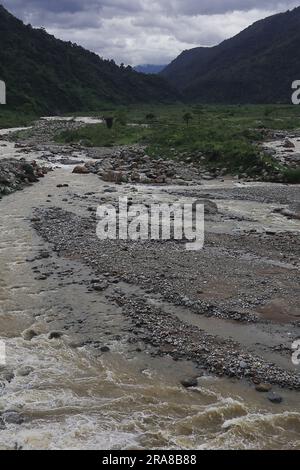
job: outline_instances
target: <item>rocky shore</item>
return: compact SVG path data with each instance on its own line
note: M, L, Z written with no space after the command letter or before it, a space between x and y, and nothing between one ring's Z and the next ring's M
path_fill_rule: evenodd
M300 380L298 370L291 364L292 344L300 335L299 296L299 191L297 186L250 183L247 174L242 178L226 179L222 167L208 170L189 161L150 158L142 147L104 148L88 148L81 145L56 145L52 140L61 123L44 121L38 124L35 131L22 138L10 136L10 140L17 139L15 151L17 158L0 160L0 193L7 194L36 181L47 173L46 165L55 170L52 189L38 205L30 221L41 238L51 246L55 255L62 259L76 260L91 270L92 276L83 281L89 292L97 293L115 308L120 309L131 325L116 341L126 340L138 353L149 346L153 356L169 355L176 361L184 359L195 362L200 375L204 373L246 380L254 387L269 392L273 385L299 390ZM201 202L205 205L206 228L204 250L197 252L186 252L184 240L147 241L137 242L114 240L101 241L96 238L96 211L99 204L109 204L117 208L119 196L128 196L129 204L138 203L149 205L152 200L176 202L181 199ZM99 320L95 315L86 322L85 313L75 320L81 335L85 332L82 342L99 350L99 342L95 336ZM40 268L34 271L37 282L45 282L51 274ZM75 327L70 319L61 315L59 326L68 330ZM83 124L75 121L65 121L62 126L73 128ZM42 266L52 254L47 252L41 259ZM109 351L109 342L100 346ZM31 159L36 153L38 163ZM67 280L73 274L66 271Z
M28 185L39 181L39 179L44 177L46 173L50 170L45 167L38 165L35 161L31 161L10 159L0 160L0 198L13 192L21 189Z
M267 142L263 146L264 151L272 157L276 159L283 167L292 169L296 169L300 167L300 133L298 132L289 133L285 132L274 132L269 134Z
M117 304L133 322L133 327L128 341L132 344L141 342L152 345L156 355L171 355L175 360L186 359L194 361L200 369L221 376L244 378L257 387L261 382L294 389L300 389L300 379L298 374L276 365L277 359L281 362L283 358L289 363L292 352L290 344L300 333L300 328L296 326L298 297L295 293L299 282L299 271L294 270L292 278L290 268L271 268L270 260L278 254L276 248L268 254L269 261L263 261L262 256L266 256L271 238L262 240L258 245L255 233L245 238L208 235L205 250L189 256L182 245L174 242L139 243L115 241L100 241L95 239L96 223L93 211L88 219L59 209L51 208L35 212L34 225L39 234L54 247L56 253L67 259L77 259L92 268L95 275L90 288L108 296L109 300ZM271 329L271 335L278 335L284 342L275 347L267 343L257 348L254 336L251 348L238 337L239 342L205 332L202 328L189 325L184 319L190 312L197 315L224 321L236 321L245 325L245 333L248 324L257 324L258 332ZM277 305L271 300L277 297L285 298L288 306L285 317L282 309L281 320L288 326L282 327L276 323L272 326L272 313L276 317ZM158 293L170 305L168 312L152 303ZM173 313L178 305L186 310L180 319ZM284 339L289 324L293 333ZM274 356L274 363L266 360L269 354ZM286 253L293 248L293 242L285 248ZM123 282L134 287L123 290ZM280 293L277 286L279 278L281 284ZM281 246L284 250L285 242L282 238ZM228 280L236 288L229 287Z
M154 159L147 155L142 148L127 148L127 149L115 151L111 156L94 156L97 160L86 164L85 167L92 173L99 175L102 180L106 182L117 183L165 184L178 184L199 183L203 177L203 173L192 163L187 164L170 160Z

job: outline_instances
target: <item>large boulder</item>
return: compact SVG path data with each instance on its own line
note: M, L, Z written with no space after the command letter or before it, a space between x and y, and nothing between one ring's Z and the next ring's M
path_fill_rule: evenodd
M85 166L79 166L79 165L74 168L72 173L77 174L88 174L90 173L87 167Z
M293 149L295 148L295 144L291 141L292 140L286 139L283 145L284 148Z
M103 181L108 182L119 184L120 183L123 181L123 173L119 171L109 170L105 172L104 171L101 177Z
M200 205L200 204L204 205L204 210L205 214L210 215L214 215L218 214L218 208L217 204L212 201L208 199L198 199L193 203L193 207L195 211L196 209L196 205Z

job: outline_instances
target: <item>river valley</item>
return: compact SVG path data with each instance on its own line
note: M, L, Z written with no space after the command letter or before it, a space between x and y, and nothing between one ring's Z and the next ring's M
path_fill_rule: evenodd
M299 244L300 220L281 213L279 209L298 210L300 186L240 181L230 178L161 185L104 182L96 173L72 174L75 164L63 163L64 152L44 143L42 149L37 149L30 141L17 145L2 132L0 158L25 158L54 168L38 182L0 199L0 339L6 347L6 363L0 366L0 449L300 449L299 367L292 362L292 343L300 337ZM141 242L99 241L96 236L96 208L102 203L115 204L119 196L126 196L139 203L188 201L198 199L211 200L217 205L218 212L207 215L205 249L200 252L187 252L183 244L174 242ZM87 149L75 148L71 158L83 164L91 159ZM259 393L256 388L263 384L269 385L268 393ZM196 381L191 387L183 386L189 380Z

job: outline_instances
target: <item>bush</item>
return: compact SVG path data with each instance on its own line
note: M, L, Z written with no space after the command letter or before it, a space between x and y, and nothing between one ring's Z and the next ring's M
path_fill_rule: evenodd
M283 175L286 182L292 184L300 184L300 166L299 168L293 169L288 169L284 170Z

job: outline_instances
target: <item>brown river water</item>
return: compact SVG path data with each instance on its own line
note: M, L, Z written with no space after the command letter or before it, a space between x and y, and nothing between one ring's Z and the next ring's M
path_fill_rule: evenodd
M54 193L58 182L70 182L73 190L79 194L86 192L86 179L71 174L70 170L62 169L52 172L38 184L6 197L0 203L0 339L6 343L7 367L14 372L24 365L33 367L33 372L27 377L17 376L8 384L0 384L0 411L15 409L22 412L26 422L20 425L9 424L5 430L0 430L0 449L217 449L300 449L300 411L298 393L281 391L284 400L282 405L274 405L268 402L265 396L257 393L245 383L227 379L219 379L208 376L200 378L198 388L187 390L180 385L180 380L196 373L194 365L183 362L175 362L168 358L155 358L145 352L136 354L125 341L114 341L110 352L96 356L86 347L74 349L69 344L74 336L71 327L66 338L55 342L48 339L50 319L63 317L66 306L71 305L75 316L85 311L99 316L103 323L103 337L107 324L116 335L126 329L126 321L118 310L91 294L87 295L85 286L76 285L76 292L70 282L61 282L54 276L42 282L36 279L28 260L47 247L31 228L30 219L34 207L45 206L48 193L53 195L52 204L73 210ZM83 267L70 260L55 259L61 270L73 268L82 277L88 274ZM32 325L42 333L30 342L22 339L21 332ZM89 175L89 190L99 188L99 179Z

